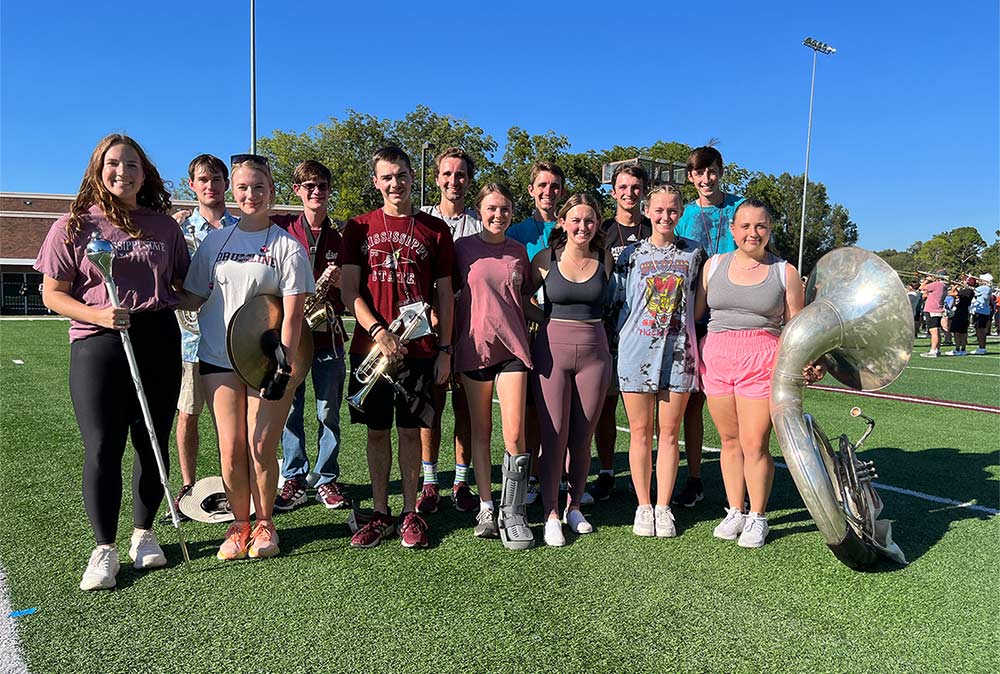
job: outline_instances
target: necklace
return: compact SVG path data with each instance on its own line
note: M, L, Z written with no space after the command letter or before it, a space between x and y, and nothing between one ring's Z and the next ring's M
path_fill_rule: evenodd
M586 257L583 260L582 265L571 257L568 257L564 249L564 252L560 259L567 259L582 272L594 258Z
M398 248L393 243L389 231L387 219L384 208L382 210L384 229L386 240L389 245L392 252L387 266L391 269L397 269L399 265L402 248L402 242ZM409 217L408 227L405 239L406 243L412 241L412 235L415 221L412 213Z
M239 230L246 234L257 233L240 229L238 222L231 227L217 255L212 267L212 271L209 278L208 290L213 291L215 284L215 274L217 265L234 233ZM273 225L269 222L268 226L265 231L265 241L259 250L262 255L267 253L271 229ZM225 279L220 279L220 283L225 283Z
M754 260L753 264L748 266L744 266L741 264L737 264L738 268L748 271L754 270L758 268L763 264L763 260L760 261ZM735 254L734 257L735 260Z

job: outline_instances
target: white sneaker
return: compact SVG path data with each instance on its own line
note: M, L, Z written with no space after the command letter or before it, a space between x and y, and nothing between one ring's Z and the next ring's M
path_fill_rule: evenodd
M974 355L986 355L988 351L984 348L977 348L974 353Z
M547 518L544 527L544 541L548 546L555 547L560 547L565 546L566 540L562 530L562 522L557 518Z
M672 512L669 506L661 506L657 505L654 510L655 534L658 537L665 538L676 537L677 533L674 517Z
M745 548L758 548L763 546L769 530L766 517L755 512L751 512L746 516L743 530L738 541L738 545Z
M744 528L746 519L744 514L737 508L733 507L731 508L726 508L727 515L715 528L713 534L716 537L725 540L734 540L740 535Z
M540 483L536 480L529 480L525 498L526 505L533 505L539 497L540 493Z
M594 498L588 491L584 491L581 497L580 502L581 505L592 505L594 502Z
M567 509L564 513L563 522L569 525L570 529L575 533L580 534L587 534L593 532L593 527L586 519L580 510L576 509Z
M165 566L167 561L152 529L147 530L135 530L132 535L129 556L134 562L133 567L138 570Z
M87 567L80 583L80 589L85 591L103 589L110 589L116 587L116 575L120 568L117 547L104 547L98 546L92 552Z
M646 536L644 537L654 536L655 531L653 506L649 505L640 505L636 510L633 525L633 533L638 536Z
M940 351L938 350L933 350L920 354L921 357L931 358L935 358L939 357Z

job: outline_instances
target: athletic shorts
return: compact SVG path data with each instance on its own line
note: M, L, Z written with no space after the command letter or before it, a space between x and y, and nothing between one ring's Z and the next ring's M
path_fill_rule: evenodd
M399 428L432 428L436 409L433 401L434 359L404 358L393 378L408 394L403 395L383 377L379 378L366 398L361 411L349 405L351 422L364 425L373 430L388 430L392 428L395 412L395 425ZM363 388L353 374L365 358L367 354L349 354L351 373L348 382L347 393L349 398Z
M764 399L770 397L770 381L779 338L771 333L761 330L741 330L743 331L709 332L703 343L701 365L702 388L706 396L717 396L738 395L745 398Z
M990 321L990 316L987 314L977 314L979 313L973 315L974 319L974 327L977 329L988 329Z
M222 374L233 373L234 369L215 365L204 361L198 361L198 371L201 376L216 374Z
M942 314L933 315L928 313L925 320L927 329L940 329L942 322Z
M177 405L177 411L196 416L200 415L205 403L204 396L199 374L199 363L182 361L182 370L181 387Z
M969 323L970 321L968 313L963 312L962 314L957 314L951 318L950 329L951 333L966 334L968 331Z
M489 382L494 380L499 374L507 372L527 372L528 368L521 360L515 357L486 367L474 370L461 372L461 374L474 381L481 382Z

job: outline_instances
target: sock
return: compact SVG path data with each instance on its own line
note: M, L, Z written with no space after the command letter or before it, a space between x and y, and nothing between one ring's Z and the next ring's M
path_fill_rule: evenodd
M599 474L605 474L609 475L614 476L614 470L612 469L601 469Z
M481 501L480 506L480 512L488 510L494 510L494 504L492 500L488 501Z
M463 482L467 482L469 466L465 464L460 464L456 463L455 470L455 477L454 479L455 483Z
M424 481L424 484L438 484L437 469L437 462L432 462L422 461L422 465Z

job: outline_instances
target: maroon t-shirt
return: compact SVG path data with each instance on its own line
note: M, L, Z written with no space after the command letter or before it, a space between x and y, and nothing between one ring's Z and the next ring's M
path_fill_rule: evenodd
M377 319L388 325L398 316L400 305L420 300L433 305L433 289L436 279L451 278L454 258L453 242L447 225L439 219L422 212L403 217L386 216L381 208L349 220L344 230L341 254L341 266L360 266L360 295ZM407 344L408 357L430 358L436 355L433 336L428 336ZM372 346L371 338L364 329L354 329L350 350L351 354L367 354Z
M130 213L134 224L142 233L141 238L135 239L113 225L104 215L98 205L91 207L73 241L66 244L66 225L70 215L61 216L51 227L33 265L36 270L56 280L71 282L69 294L83 304L100 308L111 306L101 271L86 257L86 248L94 231L111 243L115 250L112 273L121 305L133 312L175 308L178 299L171 284L184 280L190 264L189 252L180 229L170 216L142 207ZM72 320L69 332L71 342L108 329L94 324Z
M303 245L313 265L314 280L318 280L328 266L335 264L341 248L342 236L328 216L318 230L310 228L313 240L312 246L305 229L309 226L304 214L272 214L269 219L284 230ZM339 288L332 288L328 296L329 301L336 316L337 325L333 329L313 330L314 350L333 350L342 355L345 330L340 317L345 311Z

